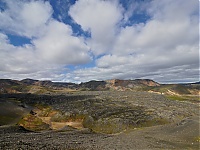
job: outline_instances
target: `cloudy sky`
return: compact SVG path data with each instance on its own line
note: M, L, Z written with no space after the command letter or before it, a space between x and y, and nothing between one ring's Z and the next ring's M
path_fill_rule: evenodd
M58 81L73 82L90 81L88 80L124 79L147 78L163 83L182 82L193 82L199 80L199 0L0 0L0 78L22 79L27 78Z

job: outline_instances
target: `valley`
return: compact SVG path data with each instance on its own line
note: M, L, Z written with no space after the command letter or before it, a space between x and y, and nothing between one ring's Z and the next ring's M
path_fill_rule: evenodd
M166 85L160 84L152 80L121 80L99 81L92 81L85 83L78 84L68 83L56 83L49 81L38 81L30 79L20 81L14 80L1 80L0 85L1 90L0 99L0 149L65 149L69 150L74 149L78 150L83 149L103 149L107 150L115 149L119 150L136 149L198 149L200 144L199 121L199 84L194 83L188 84L180 84Z

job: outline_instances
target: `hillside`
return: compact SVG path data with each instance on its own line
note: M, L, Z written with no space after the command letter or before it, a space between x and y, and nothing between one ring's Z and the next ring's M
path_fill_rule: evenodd
M124 80L115 79L111 80L101 81L95 81L95 80L83 83L78 84L72 83L62 82L42 81L30 79L25 79L20 81L16 80L6 79L0 79L0 93L30 93L43 94L54 93L58 92L61 93L77 91L106 91L110 90L123 91L131 90L129 91L145 91L157 93L161 94L176 95L181 95L186 94L195 95L199 94L200 90L200 85L199 83L177 84L159 84L159 83L152 80L146 79Z
M170 149L198 149L199 143L199 122L198 118L199 112L199 106L194 103L189 102L185 103L178 101L167 99L164 95L146 92L120 91L111 91L78 91L74 93L49 95L16 93L14 94L0 94L1 111L0 112L0 148L3 149L75 149L90 149L88 150L99 149L111 150L114 149L143 149L147 148L152 149L161 149L165 148Z
M199 122L198 118L199 114L199 83L177 84L160 84L152 80L147 79L125 80L116 79L103 81L91 81L79 84L71 83L46 81L42 81L30 79L19 80L0 79L0 148L3 149L83 149L125 149L161 149L165 148L170 149L198 149L199 143Z

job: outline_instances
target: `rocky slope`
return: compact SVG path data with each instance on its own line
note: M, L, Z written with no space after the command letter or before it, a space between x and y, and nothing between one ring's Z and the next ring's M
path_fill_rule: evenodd
M199 149L199 106L195 103L167 99L164 95L145 92L121 91L77 91L76 93L66 94L43 95L29 94L0 94L0 101L3 103L10 103L17 108L30 110L24 114L21 114L21 121L16 121L17 125L0 126L0 149L78 149L89 149L110 150L115 149L119 150L136 149ZM74 126L74 123L79 123L79 126Z
M133 149L198 149L200 140L199 129L199 83L179 84L160 84L152 80L145 79L129 80L123 80L91 81L79 84L71 83L65 83L27 79L21 81L5 79L0 79L0 149L90 149L103 149L107 150L118 149L122 150Z

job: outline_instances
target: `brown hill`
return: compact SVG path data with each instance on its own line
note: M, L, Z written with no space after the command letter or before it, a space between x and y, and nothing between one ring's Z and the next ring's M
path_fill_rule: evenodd
M199 83L177 84L159 84L159 83L149 79L145 79L125 80L115 79L103 81L97 81L93 80L91 81L78 84L74 83L60 82L44 81L29 79L25 79L20 81L16 80L6 79L0 79L0 93L34 93L38 94L57 93L64 93L74 91L100 91L111 90L124 91L128 90L133 91L146 91L160 94L177 95L189 94L198 95L200 92L200 85Z
M112 88L120 87L124 89L129 88L136 88L146 86L150 87L153 86L160 86L160 84L152 80L148 79L142 79L130 80L126 80L115 79L111 80L107 80L107 84L109 85L106 85Z

